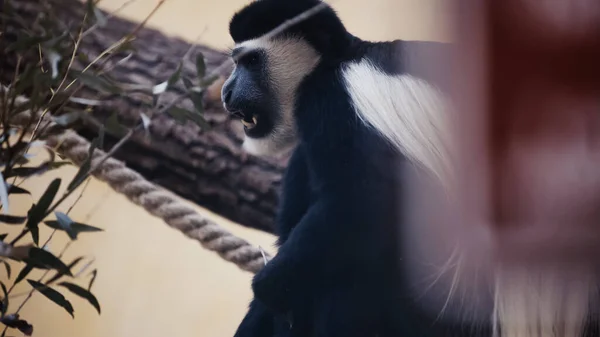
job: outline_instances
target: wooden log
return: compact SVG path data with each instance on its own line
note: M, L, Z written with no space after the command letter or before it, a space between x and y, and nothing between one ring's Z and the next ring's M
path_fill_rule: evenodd
M238 121L231 120L221 107L220 96L220 84L232 69L223 69L220 79L205 94L205 117L210 127L204 129L191 122L181 124L168 115L157 116L154 123L149 128L149 137L142 133L134 137L116 153L115 157L142 174L149 180L166 188L191 201L237 223L269 232L273 231L273 223L281 177L288 158L270 159L260 159L244 153L241 148L243 134L242 127ZM136 38L132 43L136 51L128 60L115 66L117 59L107 62L106 67L116 66L111 72L111 76L120 82L153 85L163 82L175 71L182 59L182 75L196 78L196 57L200 52L204 55L208 73L226 61L227 54L199 45L188 54L191 44L175 37L169 37L154 29L143 28L136 34ZM24 19L34 19L43 8L43 3L49 3L66 26L77 27L85 13L85 3L73 0L19 0L10 2ZM113 16L106 26L94 30L82 40L80 49L89 59L93 59L132 30L139 24ZM118 121L128 126L139 122L140 113L151 114L137 95L128 97L110 97L105 99L100 107L95 107L91 115L100 122L105 121L113 112L117 112ZM0 64L0 81L7 83L13 77L16 60L10 55L3 55L4 60ZM97 124L85 123L77 131L89 140L97 134ZM164 101L169 102L185 91L181 83L163 95ZM87 88L80 92L77 96L98 99L99 93ZM105 149L111 146L118 140L118 136L106 134ZM193 109L192 101L181 102L182 107Z

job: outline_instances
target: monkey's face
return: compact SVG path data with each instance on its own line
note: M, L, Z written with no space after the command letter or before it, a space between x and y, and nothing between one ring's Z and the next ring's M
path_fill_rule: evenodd
M240 119L244 126L245 135L244 150L256 155L274 155L293 147L296 141L296 131L293 113L297 90L303 78L313 70L319 59L318 54L306 43L302 39L288 38L282 38L274 40L259 39L246 41L237 45L233 50L231 56L235 63L235 67L232 73L222 87L222 99L225 109L235 117Z

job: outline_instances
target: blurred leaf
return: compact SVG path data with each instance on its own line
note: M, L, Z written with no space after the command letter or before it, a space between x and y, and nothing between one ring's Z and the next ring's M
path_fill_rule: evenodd
M196 69L199 80L200 79L204 77L206 72L206 66L204 56L202 53L199 53L196 58Z
M86 54L82 53L77 53L76 57L77 57L82 64L89 64L90 62L90 60Z
M49 162L45 162L40 165L36 167L19 167L13 168L7 176L8 177L21 177L23 178L42 174L50 169L50 164Z
M2 314L5 314L9 306L9 295L6 287L4 283L0 281L0 285L2 289L3 293L3 297L2 301L1 310Z
M92 161L94 151L98 148L103 140L103 133L101 129L100 136L93 139L89 147L88 152L88 156L84 162L81 165L78 171L71 182L69 184L66 191L71 191L77 188L86 178L91 168L91 159Z
M127 132L128 131L127 127L124 126L119 123L117 114L115 111L107 120L105 126L108 131L120 137L124 136Z
M27 220L27 217L22 216L4 215L0 215L0 222L5 223L11 225L17 225L21 224Z
M0 262L1 262L5 265L7 272L7 276L9 280L11 278L11 274L12 272L10 264L6 261L4 260L0 260Z
M192 101L197 112L201 114L204 112L203 100L201 94L191 91L190 90L189 94Z
M103 13L96 7L96 5L93 0L87 0L86 2L88 14L90 16L94 16L99 27L103 27L107 24L107 20Z
M69 100L76 103L91 106L97 106L101 105L102 102L98 100L89 99L87 98L73 97L69 97Z
M162 93L166 91L168 88L168 81L166 81L152 87L152 91L153 95L157 95Z
M61 212L56 211L55 214L57 221L58 224L62 230L66 231L69 236L72 239L76 239L76 233L74 233L70 225L74 222L73 221L68 215L62 212Z
M58 65L61 60L62 60L62 56L58 52L53 49L48 49L50 50L45 51L46 56L50 64L51 72L51 78L54 79L58 77Z
M15 185L9 185L8 190L8 194L26 194L30 195L32 194L28 191L22 188Z
M63 263L60 259L44 249L39 248L35 247L31 247L29 252L29 256L26 260L27 264L31 265L34 267L42 269L53 269L58 271L64 274L69 276L73 276L71 271L68 266Z
M51 49L56 48L61 40L63 40L68 37L70 32L67 30L61 33L61 34L46 41L42 42L43 47L47 49Z
M54 162L49 165L50 168L52 169L56 169L66 165L71 165L73 164L69 161L61 161L57 162Z
M94 283L97 276L97 269L95 269L91 272L92 276L88 286L88 290L91 291L91 289Z
M214 74L206 78L201 79L200 84L201 86L205 88L213 84L219 77L219 75Z
M184 85L188 90L192 88L193 86L194 88L194 85L192 81L186 77L183 77L182 80L184 84Z
M51 182L46 190L36 205L35 203L28 213L28 220L26 226L32 233L32 236L36 245L38 245L39 237L38 225L44 218L46 213L59 189L61 182L61 178L56 178Z
M127 40L119 45L115 50L115 53L125 52L129 51L130 52L135 52L137 51L131 40Z
M168 83L168 87L172 87L180 78L181 73L182 69L182 62L179 62L178 66L176 70L170 77L167 82Z
M16 51L25 51L34 48L38 45L51 38L47 36L25 36L21 34L17 37L17 41L13 43L8 45L4 52L6 53Z
M103 231L103 229L84 224L71 221L70 222L63 218L63 222L51 220L43 222L51 228L64 231L68 234L71 239L75 240L80 233L87 232L96 232Z
M210 127L199 113L190 111L189 110L177 107L172 107L166 112L170 115L179 123L183 123L188 120L192 121L204 129L208 129Z
M0 171L0 201L2 206L3 212L6 216L9 212L9 201L8 197L7 184L2 173Z
M56 281L66 274L59 271L57 271L56 275L47 281L48 284L50 284ZM83 258L84 257L79 257L75 259L68 265L68 269L72 271L74 266L78 264Z
M101 314L101 310L100 305L98 301L94 295L89 291L75 284L67 282L63 282L59 284L59 285L64 287L76 295L85 299L96 309L99 314Z
M27 89L32 87L35 82L36 78L40 72L38 68L31 64L26 64L25 69L17 78L14 90L12 93L12 95L18 96L23 94ZM30 99L27 103L30 107L34 107L33 103Z
M78 120L81 116L81 112L79 111L71 111L73 112L66 113L59 116L53 117L53 121L58 124L62 126L67 126Z
M31 286L35 288L35 289L53 302L62 307L74 318L74 310L71 304L62 294L55 290L47 286L42 283L29 279L27 280Z
M4 239L9 235L6 233L2 234L0 236L0 241L4 242Z
M20 317L17 313L6 315L0 319L1 322L8 327L17 329L25 335L27 336L31 336L33 332L33 326L26 321L19 318Z
M27 263L19 273L14 283L15 284L19 283L20 282L27 277L28 274L32 271L34 267L32 265L28 264Z
M140 113L140 118L142 119L142 123L145 130L148 130L151 123L151 119L145 114L144 113Z
M81 81L84 84L94 89L102 92L106 92L112 94L121 94L123 90L113 83L112 83L105 78L99 75L95 75L88 72L82 72L74 70L71 70L75 77Z
M95 9L94 7L94 14L99 27L105 27L108 21L107 19L101 11L96 7Z
M177 122L184 123L187 119L188 114L192 113L182 108L176 107L171 107L167 112L170 116L174 118Z

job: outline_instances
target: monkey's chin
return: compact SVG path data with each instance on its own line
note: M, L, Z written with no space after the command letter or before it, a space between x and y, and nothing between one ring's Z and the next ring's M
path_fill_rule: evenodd
M255 156L262 157L276 157L274 158L282 157L288 154L295 147L296 143L288 143L282 144L275 142L272 138L268 137L264 138L254 138L246 136L242 145L243 150L248 153Z

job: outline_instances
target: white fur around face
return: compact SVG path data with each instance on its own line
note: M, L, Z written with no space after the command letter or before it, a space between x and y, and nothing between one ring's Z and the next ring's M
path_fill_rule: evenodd
M296 98L296 92L301 82L316 66L320 59L319 55L310 45L300 38L280 38L271 40L257 39L243 42L239 46L251 49L260 49L266 51L267 57L267 70L271 88L273 88L279 107L280 119L268 136L259 139L251 138L246 136L242 147L248 152L255 155L277 155L287 151L295 145L297 141L295 121L293 111Z

